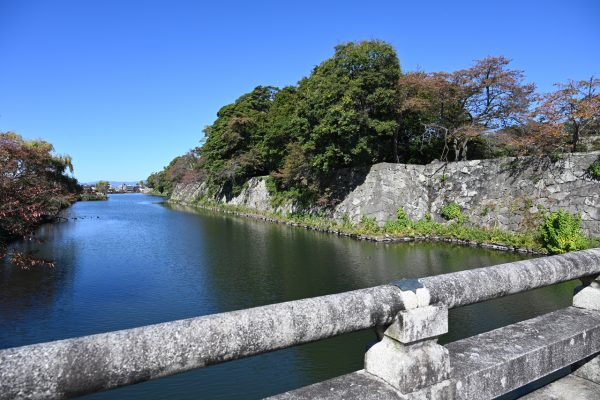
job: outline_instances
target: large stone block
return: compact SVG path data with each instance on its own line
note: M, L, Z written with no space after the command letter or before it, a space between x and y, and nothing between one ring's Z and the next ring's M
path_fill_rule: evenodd
M600 284L597 280L593 280L588 286L580 286L575 289L575 294L573 300L573 306L579 308L591 310L595 310L600 311Z
M437 344L435 340L430 340L409 345L405 345L385 335L382 340L368 350L365 356L365 370L370 373L384 380L404 394L408 394L439 383L449 378L450 373L449 352L442 346Z
M448 309L440 306L426 306L400 312L393 324L389 326L385 332L385 335L402 343L406 344L443 335L448 332Z

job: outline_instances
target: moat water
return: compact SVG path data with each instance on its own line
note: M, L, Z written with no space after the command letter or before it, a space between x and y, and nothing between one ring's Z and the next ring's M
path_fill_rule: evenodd
M39 255L54 260L55 267L23 271L6 264L0 264L0 349L133 327L374 286L403 278L420 277L519 260L526 256L481 249L429 243L387 244L367 242L205 211L189 211L166 206L161 198L139 194L111 195L109 201L75 203L65 214L66 222L43 226L37 234L44 244L23 243L18 246L39 250ZM375 339L373 331L363 331L323 341L206 368L85 397L89 399L212 399L261 398L361 369L365 347ZM446 342L473 335L570 305L574 281L522 294L453 310L450 314L450 331L441 342Z

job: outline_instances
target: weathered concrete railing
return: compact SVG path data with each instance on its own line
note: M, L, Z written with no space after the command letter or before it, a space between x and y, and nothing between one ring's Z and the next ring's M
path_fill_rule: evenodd
M0 399L27 398L63 398L132 384L189 370L373 327L382 327L383 340L371 348L366 356L366 371L392 385L395 395L424 394L438 398L451 398L456 390L451 381L449 351L436 343L436 338L447 331L447 310L458 307L566 281L600 275L600 248L563 255L540 258L413 280L343 293L200 317L77 338L8 349L0 351ZM583 309L600 303L599 290L595 283L578 294ZM427 370L427 374L414 372Z

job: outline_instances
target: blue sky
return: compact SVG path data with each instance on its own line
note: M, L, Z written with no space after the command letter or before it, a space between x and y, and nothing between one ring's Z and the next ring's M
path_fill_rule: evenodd
M541 91L550 90L554 82L600 75L600 0L532 1L308 1L298 2L276 1L121 1L101 0L56 1L0 0L0 131L14 131L29 139L41 138L53 143L58 153L68 153L74 158L75 174L80 181L143 179L200 142L203 127L213 122L218 109L259 84L281 86L293 84L311 72L311 68L332 55L336 43L378 38L395 45L403 70L447 71L470 66L472 61L489 55L504 55L513 60L513 67L525 70L528 81L536 83Z

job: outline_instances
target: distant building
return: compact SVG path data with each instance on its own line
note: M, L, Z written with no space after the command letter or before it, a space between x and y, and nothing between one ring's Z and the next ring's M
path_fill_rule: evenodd
M115 193L140 193L144 187L139 185L140 184L129 185L125 183L117 184L110 184L110 182L106 191L108 193L114 194ZM88 184L81 185L83 193L95 193L98 191L96 186Z

